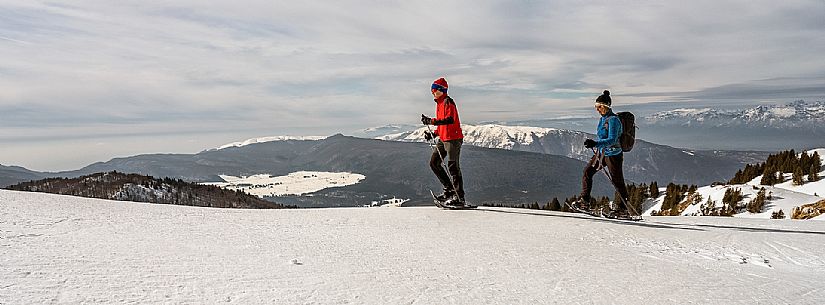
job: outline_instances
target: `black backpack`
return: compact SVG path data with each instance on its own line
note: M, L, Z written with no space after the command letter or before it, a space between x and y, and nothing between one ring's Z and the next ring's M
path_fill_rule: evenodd
M619 142L623 152L627 152L631 151L635 143L635 117L632 113L628 112L620 112L616 114L619 118L623 128L623 130L619 138Z

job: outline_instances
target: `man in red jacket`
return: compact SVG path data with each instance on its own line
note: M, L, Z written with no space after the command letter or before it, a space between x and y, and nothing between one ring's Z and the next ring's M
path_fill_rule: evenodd
M439 78L432 84L431 89L436 105L436 118L430 118L422 114L422 124L438 126L435 132L425 132L425 138L429 141L436 137L440 138L430 159L430 166L433 171L443 186L444 192L435 198L447 205L456 206L461 206L465 204L464 196L463 181L459 163L460 152L463 141L463 136L460 124L459 116L454 100L447 95L448 85L444 78ZM447 164L449 172L449 177L441 164L445 156L449 156Z

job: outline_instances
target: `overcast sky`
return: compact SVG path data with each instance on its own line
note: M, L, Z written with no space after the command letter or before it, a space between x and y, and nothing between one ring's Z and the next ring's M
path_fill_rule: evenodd
M615 105L665 101L684 106L700 100L784 101L798 99L823 99L825 80L825 0L751 1L343 1L84 1L0 1L0 162L40 170L74 169L95 161L149 152L193 152L246 138L275 135L327 135L391 123L416 124L421 113L435 112L428 86L438 77L446 76L464 122L550 118L588 107L603 89L612 90Z

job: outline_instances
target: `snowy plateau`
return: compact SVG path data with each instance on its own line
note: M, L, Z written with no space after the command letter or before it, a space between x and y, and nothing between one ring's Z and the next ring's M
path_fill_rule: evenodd
M477 210L451 211L431 207L371 209L359 208L267 210L205 208L113 201L47 194L0 190L0 304L158 303L171 304L701 304L821 304L825 296L825 222L714 217L649 217L639 224L550 211L481 207Z
M328 188L335 187L341 187L355 184L366 178L364 175L345 172L328 172L306 171L299 171L283 176L273 176L266 174L262 174L245 177L238 177L226 175L219 175L226 182L217 182L201 183L207 185L213 185L232 190L241 190L249 194L261 197L268 196L300 195L312 193Z

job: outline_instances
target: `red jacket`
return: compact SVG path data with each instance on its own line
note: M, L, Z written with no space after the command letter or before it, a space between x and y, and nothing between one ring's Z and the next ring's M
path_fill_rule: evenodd
M452 140L463 139L463 134L460 125L459 115L454 101L449 96L445 95L441 98L435 100L436 104L436 117L432 124L437 125L436 133L442 141L448 141Z

